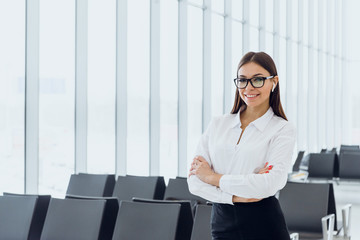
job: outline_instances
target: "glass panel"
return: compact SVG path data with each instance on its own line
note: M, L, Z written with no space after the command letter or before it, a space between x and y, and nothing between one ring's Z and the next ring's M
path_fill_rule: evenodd
M212 116L218 116L223 114L223 103L224 81L224 18L218 15L212 14L212 21L211 40L212 48L211 55L211 80L212 84L211 89L211 104L212 108L211 110Z
M39 69L40 81L39 112L39 194L50 194L57 197L64 197L70 177L74 170L74 113L75 91L75 58L74 54L75 42L75 5L73 1L69 0L56 0L48 1L42 0L40 3L40 65Z
M265 3L265 17L266 19L265 24L265 28L266 30L271 32L273 31L273 27L274 11L274 0L266 0Z
M165 177L166 179L177 176L178 164L178 116L177 112L178 108L178 31L178 1L164 1L161 3L160 18L163 21L160 21L160 43L161 41L160 50L160 78L160 158L160 175Z
M224 13L224 1L222 0L212 0L211 2L211 6L212 10L213 10L220 13Z
M295 39L293 40L298 41L298 1L300 0L296 0L292 2L292 7L291 5L292 10L290 18L291 16L292 20L291 18L292 27L292 39Z
M116 0L89 0L88 5L89 10L88 17L88 140L87 157L88 161L87 166L89 173L114 173L115 169L115 103L116 73L115 69L116 51Z
M255 52L259 51L259 33L258 29L251 26L250 25L249 31L250 35L249 50L250 51L255 51Z
M203 66L202 62L203 52L203 31L203 13L202 9L196 8L189 6L188 9L188 75L188 154L188 165L189 167L194 156L194 152L202 133L202 80L203 76L202 71Z
M233 103L235 99L236 88L234 82L233 84L233 79L237 77L237 71L238 65L241 59L243 54L242 51L242 24L234 21L232 24L232 72L231 79L225 79L225 81L231 81L232 90L231 92L232 100L231 102ZM225 112L230 112L231 110L232 109L227 110L227 108Z
M273 44L274 38L272 33L266 32L265 35L265 49L266 53L268 53L272 58L273 56Z
M309 9L308 11L309 7L308 4L309 4L308 0L303 0L303 41L306 46L309 42ZM314 24L314 22L313 22L310 24ZM314 2L313 0L312 2Z
M259 26L259 0L250 0L249 3L249 21L250 25L257 27Z
M127 145L127 173L133 175L149 175L149 104L150 94L149 96L150 86L149 78L150 72L150 15L150 1L146 0L133 0L128 2L128 109L127 122L128 120Z
M199 5L203 5L203 0L187 0L191 3L193 3Z
M279 19L280 19L279 34L284 37L286 37L286 0L280 0Z
M232 17L238 20L242 20L243 18L243 0L232 0Z
M0 192L11 192L24 193L24 118L25 62L25 0L15 0L13 1L0 1L0 30L1 34L0 41L0 110L0 172Z

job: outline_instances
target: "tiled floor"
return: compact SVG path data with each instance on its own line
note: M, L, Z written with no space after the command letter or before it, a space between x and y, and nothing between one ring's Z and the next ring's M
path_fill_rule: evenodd
M358 183L341 183L338 185L334 184L335 197L336 201L337 209L337 214L339 217L340 220L341 218L341 207L348 203L352 204L351 227L351 232L352 240L360 240L360 182Z

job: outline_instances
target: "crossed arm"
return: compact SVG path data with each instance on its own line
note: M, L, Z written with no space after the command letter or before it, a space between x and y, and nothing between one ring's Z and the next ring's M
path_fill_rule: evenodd
M210 166L208 162L201 156L196 156L193 160L189 173L189 177L193 175L197 176L203 182L216 187L220 187L220 178L224 175L216 173ZM261 200L261 198L246 198L234 195L232 197L232 202L256 202ZM263 168L262 168L256 173L259 174L267 174L273 167L273 165L268 166L268 162L267 161Z

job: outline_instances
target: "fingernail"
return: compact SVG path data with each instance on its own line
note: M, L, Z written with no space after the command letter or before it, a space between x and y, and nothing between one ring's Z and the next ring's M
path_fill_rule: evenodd
M272 168L273 166L274 165L270 165L269 168Z
M269 171L264 172L267 173L269 173Z
M267 165L268 163L269 162L264 163Z

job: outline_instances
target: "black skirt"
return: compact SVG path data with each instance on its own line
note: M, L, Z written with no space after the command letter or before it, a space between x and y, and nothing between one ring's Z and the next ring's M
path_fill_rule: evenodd
M212 208L211 221L212 234L213 240L288 240L290 239L289 235L283 214L278 201L274 196L266 198L258 202L248 203L233 203L235 205L214 203Z

